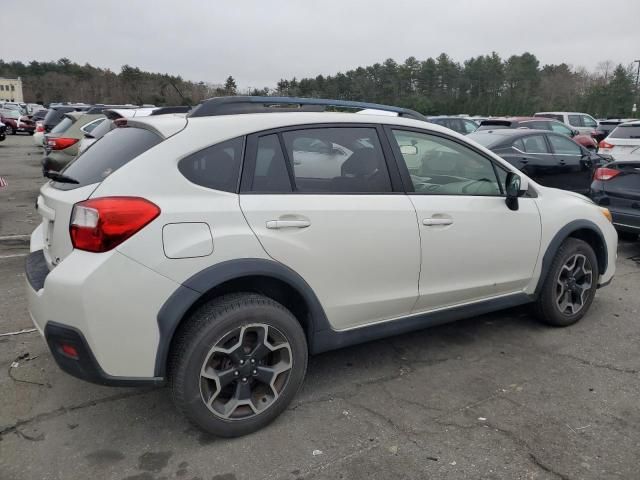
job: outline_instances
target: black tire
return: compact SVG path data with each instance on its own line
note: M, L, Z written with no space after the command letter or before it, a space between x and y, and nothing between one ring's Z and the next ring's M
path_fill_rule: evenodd
M241 293L218 297L197 309L176 334L170 354L169 365L169 383L175 405L192 423L209 433L222 437L237 437L257 431L271 422L283 412L295 396L303 382L307 368L308 352L305 334L298 320L282 305L264 296L250 293ZM209 381L201 376L205 363L210 362L212 349L229 337L230 332L248 330L255 324L268 326L267 332L275 332L288 342L287 356L291 366L286 375L282 388L263 411L250 413L248 418L235 419L222 417L207 406L204 393ZM241 381L237 376L226 388L236 389ZM253 388L262 385L258 380L249 377L249 382L253 382ZM236 364L226 365L225 370L237 368ZM271 385L281 378L276 374ZM260 400L265 403L266 394ZM218 394L208 397L220 396L220 388ZM252 397L253 406L260 402L254 402ZM241 342L244 336L240 333Z
M6 132L5 130L6 135L15 135L16 132L15 131L10 125L6 125Z
M573 238L568 238L562 243L555 256L549 269L539 296L534 305L536 314L539 320L549 325L559 327L565 327L573 324L580 320L588 311L595 296L599 274L597 258L591 246L587 243L581 240ZM584 289L584 300L580 309L573 313L561 310L558 300L559 292L563 289L558 287L565 264L571 260L575 255L583 256L586 260L591 271L590 287Z

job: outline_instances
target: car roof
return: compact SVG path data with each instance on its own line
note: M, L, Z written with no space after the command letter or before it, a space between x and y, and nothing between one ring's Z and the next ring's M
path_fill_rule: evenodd
M485 134L493 135L509 137L513 137L521 135L524 136L535 134L547 134L562 135L546 130L523 128L515 128L513 129L507 129L485 130L480 130L472 133L475 135L487 135Z
M385 115L333 112L277 112L272 113L253 113L196 117L185 117L185 114L173 114L143 117L135 117L127 120L127 125L154 130L166 137L175 134L187 125L186 131L193 131L193 140L201 141L206 145L248 134L276 128L302 126L312 124L340 124L344 123L371 124L385 124L418 128L446 134L453 136L464 137L447 128L433 123L401 117L394 117Z
M627 121L620 124L617 126L640 126L640 119L636 119L636 120Z

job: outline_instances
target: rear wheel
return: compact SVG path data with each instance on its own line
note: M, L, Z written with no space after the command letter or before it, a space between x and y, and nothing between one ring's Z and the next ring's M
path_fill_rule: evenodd
M289 404L302 384L307 366L307 346L304 332L296 318L280 304L264 296L253 294L237 294L224 296L210 302L198 309L179 332L171 354L169 379L174 401L179 410L197 426L212 434L225 437L235 437L256 431L274 420Z
M555 326L568 326L577 322L586 314L595 296L599 274L596 255L590 245L583 241L575 238L568 238L559 248L548 272L538 299L535 304L537 317L545 323Z
M11 125L6 125L6 132L4 132L8 135L14 135L15 133L15 131Z

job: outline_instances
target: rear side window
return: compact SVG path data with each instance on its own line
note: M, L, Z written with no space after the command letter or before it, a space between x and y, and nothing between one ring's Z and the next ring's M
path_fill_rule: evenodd
M292 192L291 184L284 156L278 136L275 134L259 137L257 148L256 164L252 186L251 187L254 192L267 193L277 193Z
M63 170L64 175L78 181L79 184L54 182L54 187L63 190L69 190L100 182L134 158L148 150L162 141L160 136L147 130L138 128L117 128L93 145Z
M549 153L546 141L542 135L535 135L533 136L529 136L523 139L524 149L525 153Z
M614 129L609 136L610 138L631 139L640 139L640 123L639 125L619 126Z
M238 137L203 149L180 160L178 168L182 175L195 184L212 189L230 192L237 192L243 145L243 137Z
M331 128L309 129L285 132L282 135L294 175L296 191L308 193L383 193L392 191L391 183L385 160L376 130L372 128L358 127L346 127L344 128Z

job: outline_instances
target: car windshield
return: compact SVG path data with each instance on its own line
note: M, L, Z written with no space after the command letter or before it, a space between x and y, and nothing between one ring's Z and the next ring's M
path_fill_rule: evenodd
M635 124L633 125L621 125L614 129L612 133L608 136L611 138L626 139L640 139L640 124Z
M0 109L0 114L5 117L8 118L18 119L21 115L19 111L17 110L12 110L4 108L6 109Z
M468 135L466 137L485 147L490 148L504 140L504 135L496 135L486 132L475 132ZM500 128L508 128L506 127L497 127Z

